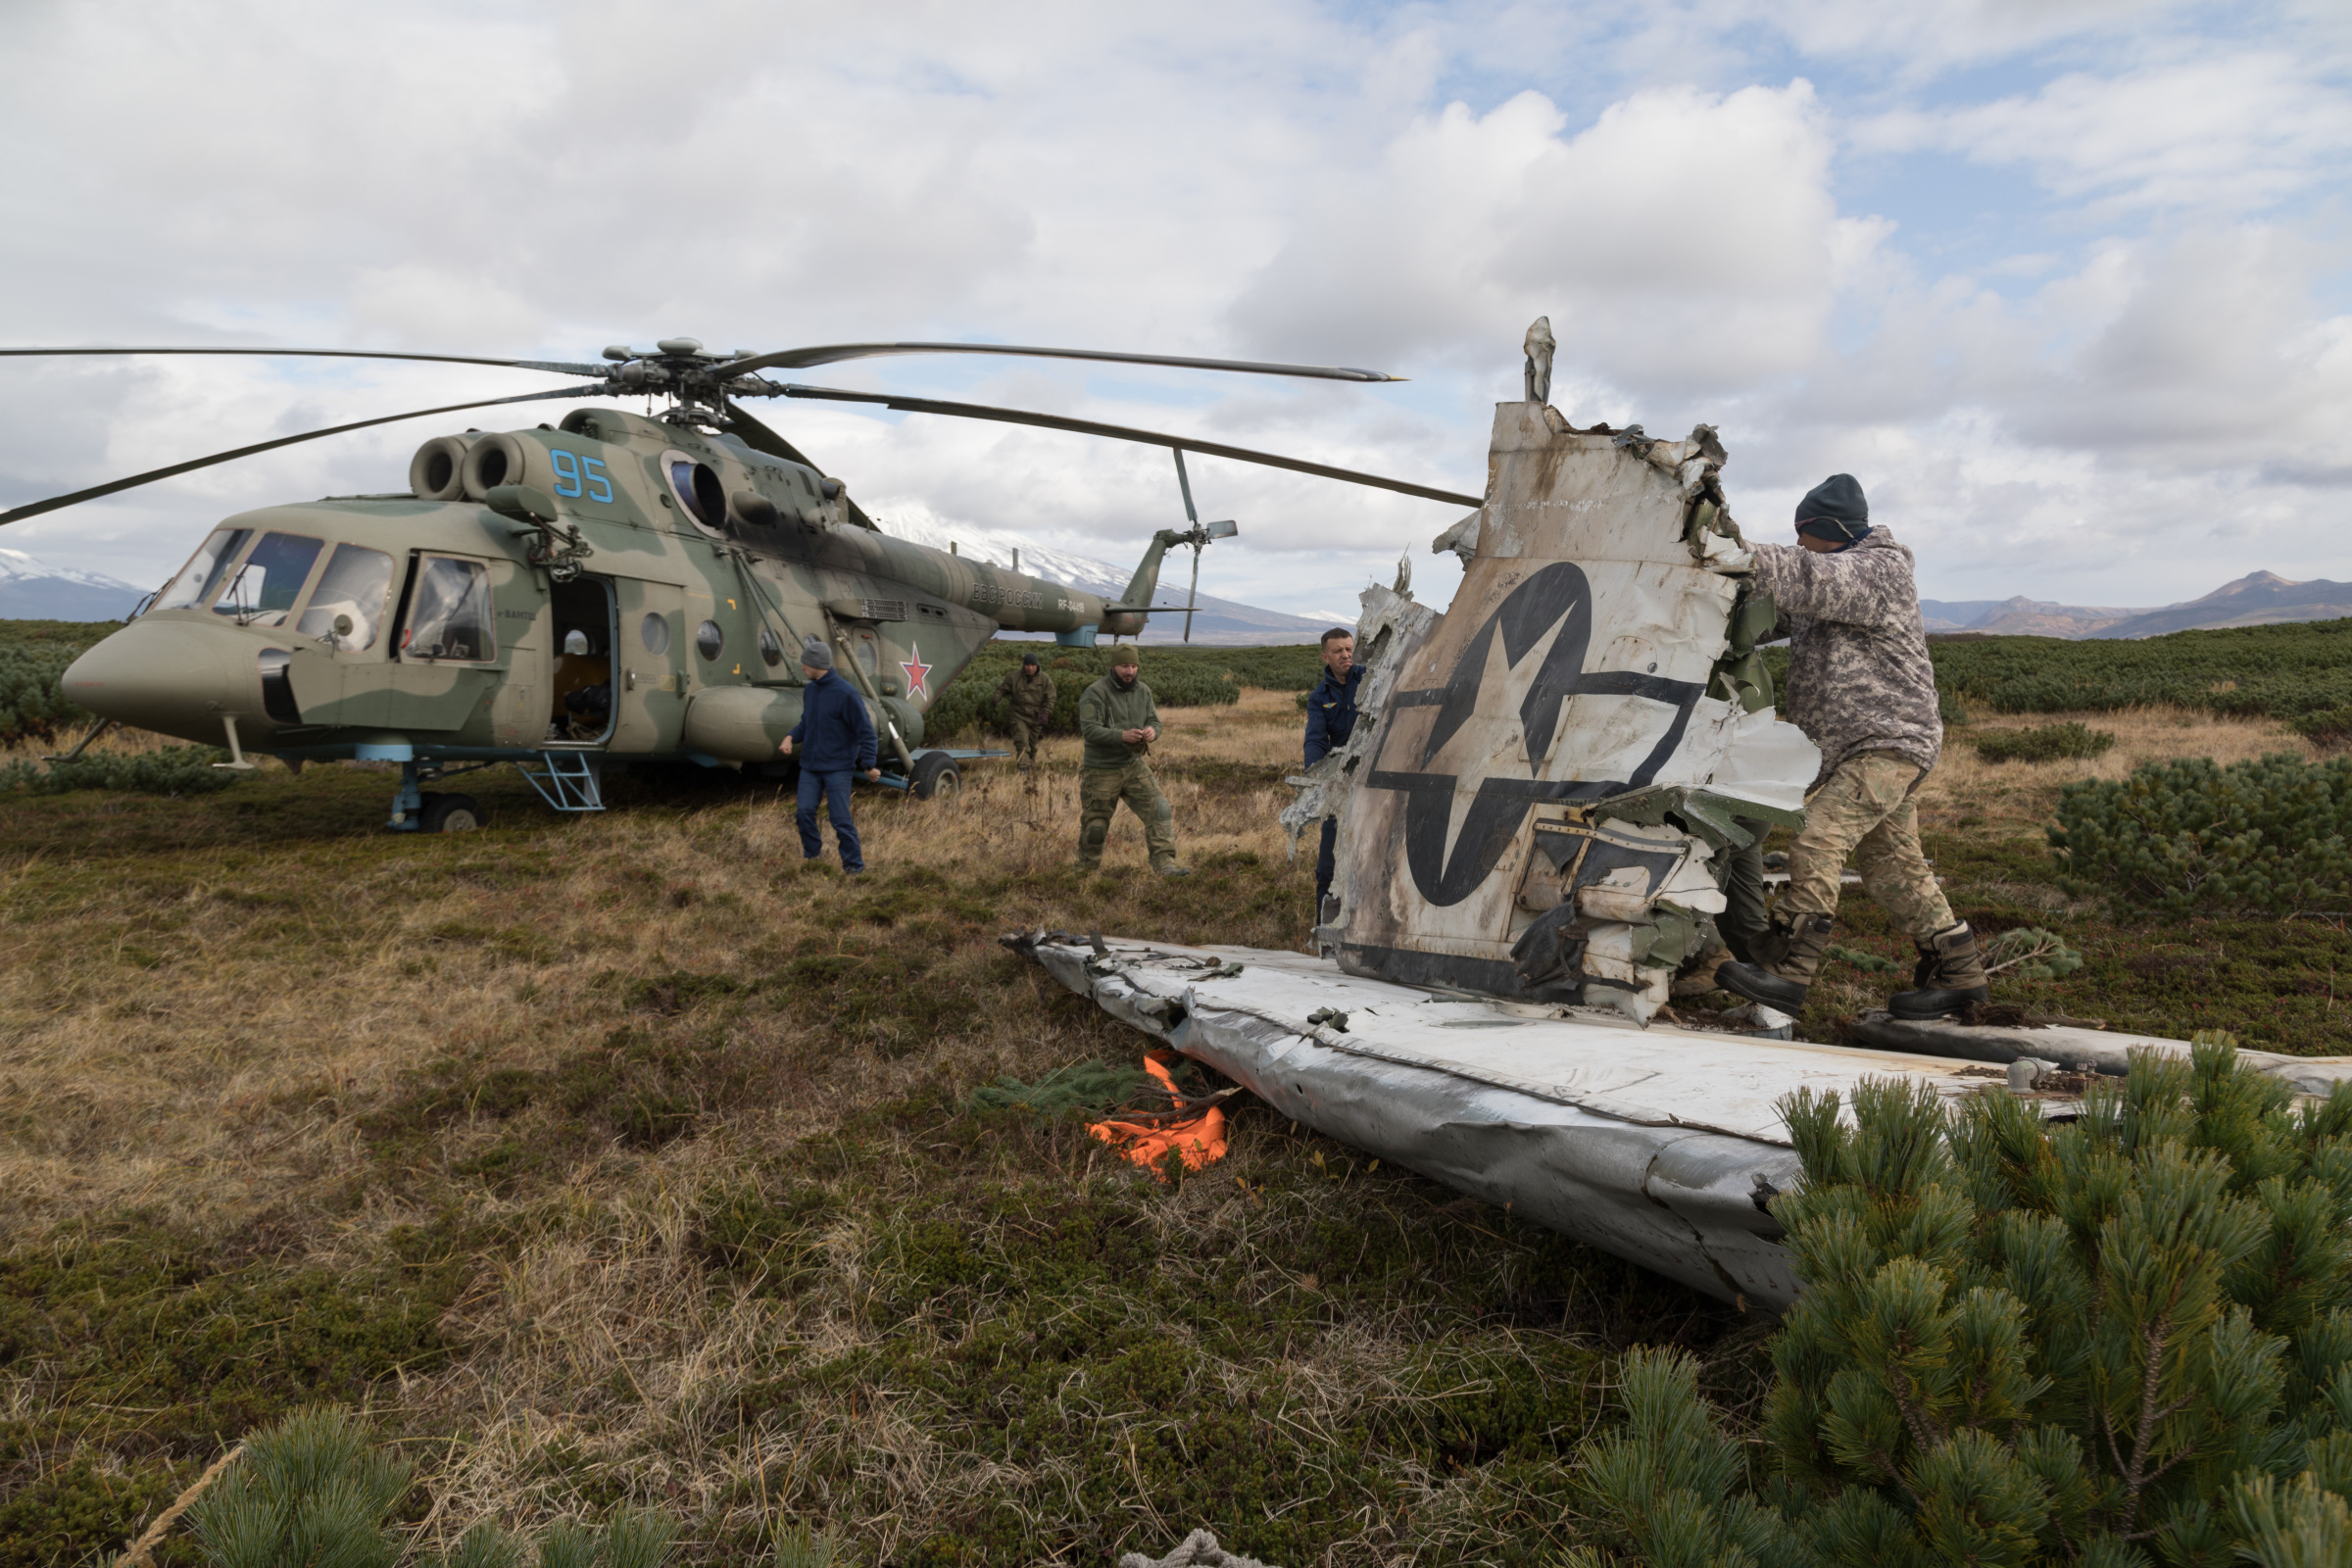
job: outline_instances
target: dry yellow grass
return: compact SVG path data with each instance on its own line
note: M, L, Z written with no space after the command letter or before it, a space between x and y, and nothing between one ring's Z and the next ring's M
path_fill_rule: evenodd
M534 823L545 871L522 881L466 876L467 840L413 841L357 868L299 854L273 869L232 856L167 886L98 882L0 934L0 1214L52 1219L91 1209L143 1206L212 1226L333 1179L357 1156L357 1131L340 1109L382 1096L403 1074L451 1050L490 1049L510 1067L537 1067L600 1028L612 1005L598 977L687 968L741 972L748 956L803 941L808 908L835 865L828 827L825 868L804 868L789 801L663 818L629 810ZM984 874L1016 884L996 906L1005 928L1063 923L1066 910L1018 887L1075 859L1078 741L1052 737L1034 793L1003 762L976 762L956 798L924 803L860 792L857 804L868 863L876 869L921 864L955 880ZM1182 773L1197 759L1278 762L1297 743L1289 694L1250 693L1238 710L1171 710L1159 756L1185 857L1286 854L1275 818L1288 789L1206 789ZM869 1104L947 1065L921 1050L832 1063L795 1103L727 1130L750 1146L822 1126L840 1095ZM1139 825L1122 808L1104 854L1105 872L1129 881L1149 877ZM1032 1054L1009 1038L961 1043L957 1072L982 1079ZM44 856L0 868L0 903L37 892L57 868ZM158 924L172 927L170 960L142 968ZM549 954L517 976L516 950ZM651 884L668 895L649 902L629 895Z
M346 769L263 773L226 794L182 803L74 796L12 807L0 869L0 1261L65 1252L79 1226L140 1221L204 1243L223 1275L308 1269L352 1282L446 1278L434 1308L446 1354L381 1371L364 1399L418 1463L434 1543L486 1516L524 1525L633 1500L678 1511L702 1561L740 1561L780 1518L838 1524L873 1564L955 1560L944 1541L1021 1540L1012 1560L1097 1565L1127 1546L1161 1551L1201 1522L1274 1561L1357 1565L1537 1558L1572 1541L1567 1455L1599 1417L1611 1349L1673 1339L1706 1350L1732 1403L1753 1396L1757 1325L1348 1152L1253 1108L1237 1114L1233 1155L1202 1179L1163 1189L1074 1128L958 1114L973 1085L1091 1058L1132 1060L1140 1041L997 948L999 931L1042 925L1286 947L1303 938L1310 866L1288 864L1277 823L1300 720L1290 694L1248 692L1238 709L1170 711L1158 758L1193 880L1150 877L1138 826L1122 813L1099 878L1074 874L1077 742L1054 737L1035 795L1002 762L977 764L953 802L859 795L870 877L804 864L786 806L724 792L559 820L500 773L478 781L494 820L472 839L395 838L376 827L390 779ZM63 1350L0 1366L0 1419L57 1433L17 1482L52 1486L75 1457L183 1485L216 1449L141 1447L167 1397L110 1393ZM2170 755L2254 755L2286 745L2272 727L2159 714L2088 718L2124 737L2097 764L1984 764L1960 741L1929 784L1931 816L1984 815L1987 835L2023 831L2063 780ZM777 1216L822 1198L778 1252L802 1272L783 1290L723 1259L712 1230L730 1195ZM657 1137L625 1132L621 1090L594 1088L637 1051L675 1064L650 1090L693 1102ZM269 1376L284 1323L267 1322L232 1376ZM969 1004L929 1023L914 1003Z
M2314 760L2321 753L2278 721L2227 717L2191 708L2148 707L2115 711L1998 715L1976 706L1969 726L1947 726L1941 762L1921 786L1919 800L1924 823L1950 827L1965 819L2037 829L2052 818L2061 787L2086 779L2120 780L2141 764L2203 757L2225 764L2281 752ZM2116 735L2116 744L2097 759L1995 762L1983 761L1969 741L1973 734L2038 727L2075 721Z

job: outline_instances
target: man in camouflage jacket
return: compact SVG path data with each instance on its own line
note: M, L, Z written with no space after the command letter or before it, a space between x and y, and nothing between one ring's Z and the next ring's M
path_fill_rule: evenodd
M1829 948L1844 865L1852 856L1866 891L1901 922L1921 954L1912 990L1892 997L1889 1009L1898 1017L1934 1018L1988 997L1984 968L1970 927L1956 920L1920 848L1914 793L1940 757L1943 725L1914 580L1914 558L1886 528L1870 526L1866 497L1852 476L1838 473L1808 494L1796 509L1797 546L1752 544L1757 586L1771 593L1791 645L1785 711L1822 751L1822 768L1807 799L1806 824L1789 852L1789 882L1752 962L1725 962L1716 983L1753 1002L1794 1014Z
M1057 693L1053 678L1042 670L1036 653L1025 653L1018 670L1006 673L990 700L1004 702L1020 772L1028 773L1037 754L1038 742L1047 731Z

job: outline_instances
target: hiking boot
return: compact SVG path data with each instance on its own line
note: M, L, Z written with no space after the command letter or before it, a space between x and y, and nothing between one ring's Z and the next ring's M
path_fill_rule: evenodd
M1172 862L1153 867L1156 874L1165 877L1186 877L1192 874L1191 869Z
M1970 1004L1988 1002L1988 977L1971 927L1961 921L1917 945L1921 956L1914 976L1915 989L1893 995L1887 1004L1892 1017L1911 1020L1931 1019L1956 1012Z
M1777 917L1770 932L1758 942L1760 962L1726 961L1715 971L1715 983L1720 988L1745 1000L1790 1014L1802 1012L1809 985L1826 954L1834 927L1833 914L1798 915L1793 926L1783 925Z

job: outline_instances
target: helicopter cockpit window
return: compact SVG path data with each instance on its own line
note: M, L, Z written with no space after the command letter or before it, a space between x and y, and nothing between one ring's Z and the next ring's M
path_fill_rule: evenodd
M491 633L491 601L486 570L479 563L430 556L420 561L412 596L408 626L400 645L405 658L480 662L492 658L495 651Z
M234 559L253 535L253 530L221 528L215 531L159 596L153 611L196 608L202 606L219 586Z
M257 541L213 606L214 613L233 616L242 624L272 627L284 625L323 547L320 539L270 531Z
M336 547L298 623L297 631L345 651L363 651L372 647L380 629L393 573L393 559L386 553L344 542ZM349 630L338 633L334 627L338 617L349 617Z

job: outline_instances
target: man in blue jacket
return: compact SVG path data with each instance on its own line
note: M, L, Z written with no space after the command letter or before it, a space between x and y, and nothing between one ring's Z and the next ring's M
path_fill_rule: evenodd
M820 794L826 804L845 871L854 876L864 870L861 849L851 811L852 772L862 772L869 781L879 781L877 735L863 698L833 672L833 657L824 645L811 638L805 646L801 661L804 679L802 719L778 747L780 754L800 760L797 823L806 859L819 858L823 848L815 814Z
M1353 634L1345 627L1332 627L1320 639L1325 672L1308 696L1303 759L1309 767L1349 739L1356 716L1356 695L1361 672L1353 663ZM1336 820L1328 817L1323 821L1316 868L1315 920L1320 923L1335 869Z

